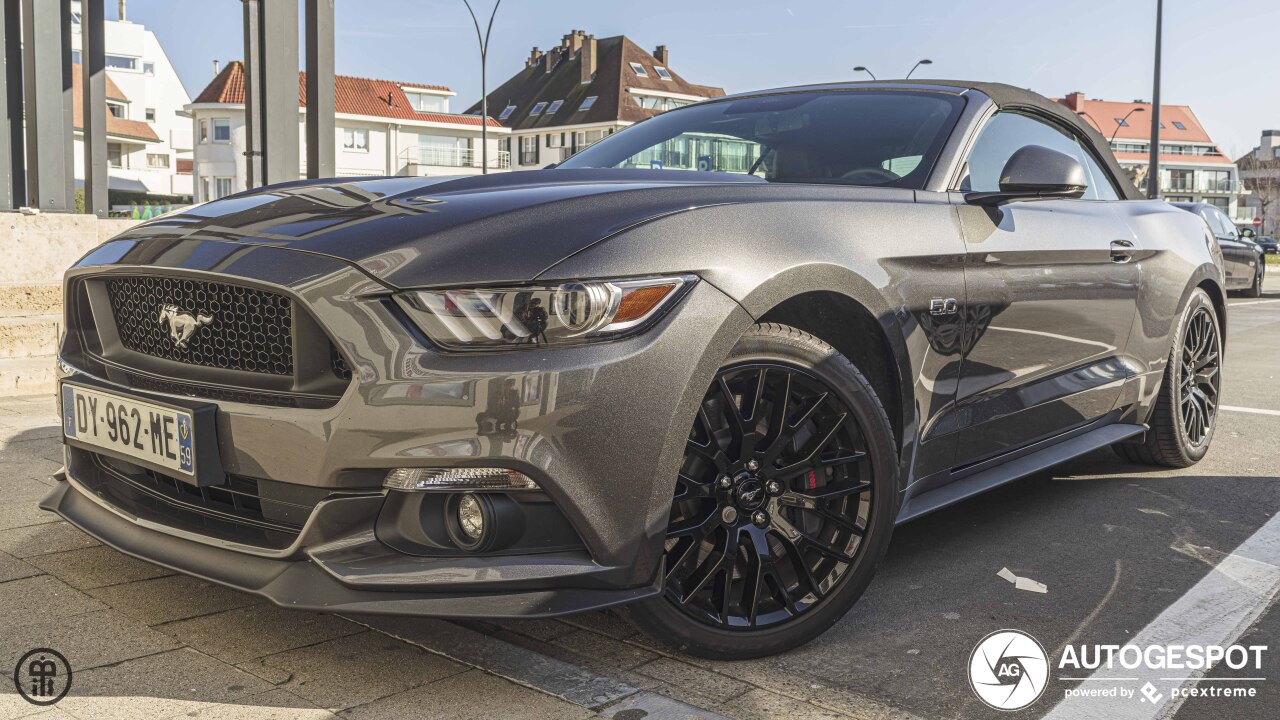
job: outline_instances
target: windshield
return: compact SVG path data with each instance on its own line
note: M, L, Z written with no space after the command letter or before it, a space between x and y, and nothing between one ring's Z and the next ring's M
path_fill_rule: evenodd
M597 143L560 164L560 168L634 168L672 170L693 170L754 175L771 182L842 184L922 188L962 106L961 97L935 92L858 90L796 92L698 104L653 117Z

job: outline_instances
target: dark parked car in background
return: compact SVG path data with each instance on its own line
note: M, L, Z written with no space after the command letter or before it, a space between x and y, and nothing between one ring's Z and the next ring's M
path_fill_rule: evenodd
M1245 297L1260 297L1265 276L1266 263L1263 248L1241 232L1224 212L1213 204L1188 202L1173 202L1172 205L1202 217L1215 237L1222 252L1225 269L1227 290L1239 290Z
M1258 236L1256 235L1251 239L1268 254L1280 254L1280 243L1276 237L1267 235Z
M1202 459L1214 435L1225 330L1223 254L1201 218L1138 196L1097 132L1059 104L1003 84L926 81L816 85L737 95L676 109L619 132L550 170L458 178L364 178L286 183L224 198L137 226L85 255L66 275L66 330L59 355L66 470L43 505L123 553L259 595L286 607L348 612L495 618L554 616L612 606L660 640L704 657L745 658L786 650L815 637L847 612L869 583L896 525L1103 446L1137 462L1182 467Z

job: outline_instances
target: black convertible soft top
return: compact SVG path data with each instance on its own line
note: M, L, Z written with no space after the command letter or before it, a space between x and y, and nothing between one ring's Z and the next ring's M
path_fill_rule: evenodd
M1075 129L1092 143L1096 155L1107 168L1125 199L1138 200L1144 197L1115 159L1107 139L1095 128L1069 109L1033 91L1001 83L934 79L913 80L861 81L781 88L774 90L741 93L729 97L746 97L780 90L793 91L807 88L828 90L842 88L916 88L961 94L971 89L985 94L1000 108L1024 108L1048 115Z

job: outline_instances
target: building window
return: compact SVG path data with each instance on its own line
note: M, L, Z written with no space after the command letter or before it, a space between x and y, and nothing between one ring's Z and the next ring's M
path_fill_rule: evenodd
M446 97L429 93L409 91L404 92L411 106L417 112L423 112L448 113L448 101Z
M206 178L201 178L200 184L201 192L201 199L204 201L209 201L215 199L212 194L210 178L204 177Z
M200 119L198 125L198 142L204 144L209 142L209 127L207 119Z
M1121 127L1128 127L1129 125L1126 119L1122 118L1115 118L1115 122Z
M1173 190L1190 191L1194 191L1194 170L1189 170L1171 169L1169 172L1169 180L1167 189Z
M154 76L155 72L155 62L143 62L143 71L145 75L150 76Z
M665 67L659 66L655 66L654 69L656 73L659 77L664 80L672 80L672 77L669 71Z
M1186 128L1184 124L1182 122L1178 121L1174 121L1173 123L1174 127L1180 130L1185 130Z
M635 62L630 62L629 65L635 74L640 77L649 77L645 69L642 64Z
M216 143L229 143L231 138L230 123L230 118L215 118L211 120L212 126L212 140Z
M538 135L519 136L519 148L520 154L519 161L521 165L535 165L539 163Z
M547 107L548 103L544 101L545 102L539 102L534 106L530 112L530 117L539 116L546 107Z
M118 69L133 70L137 70L137 58L118 55L107 54L105 57L105 67Z
M126 118L126 110L125 105L119 103L109 102L108 101L107 108L110 115L117 118Z
M148 122L154 122L156 119L156 110L153 108L145 108L145 120Z
M498 120L507 120L516 109L516 105L507 105L503 110L499 116Z
M81 58L81 54L80 50L72 50L72 60L73 64L82 64Z
M579 111L584 111L588 110L593 106L596 101L598 96L587 96L583 101L579 107Z
M1202 172L1202 177L1204 185L1203 190L1206 192L1216 192L1225 193L1231 191L1231 172L1227 170L1207 170Z
M155 169L168 169L170 166L170 155L162 153L147 153L147 162L148 168Z
M342 131L344 150L359 151L368 151L368 133L367 129L348 128L343 128Z
M107 156L108 166L112 168L123 168L127 167L127 156L124 151L121 143L109 143L107 145Z
M229 177L220 177L215 178L216 190L216 197L219 198L225 197L232 194L232 184L233 178Z

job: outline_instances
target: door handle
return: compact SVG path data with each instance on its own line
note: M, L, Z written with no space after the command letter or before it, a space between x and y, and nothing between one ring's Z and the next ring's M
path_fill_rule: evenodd
M1134 242L1125 239L1111 240L1110 247L1110 254L1112 263L1125 263L1129 262L1133 259L1136 246Z

